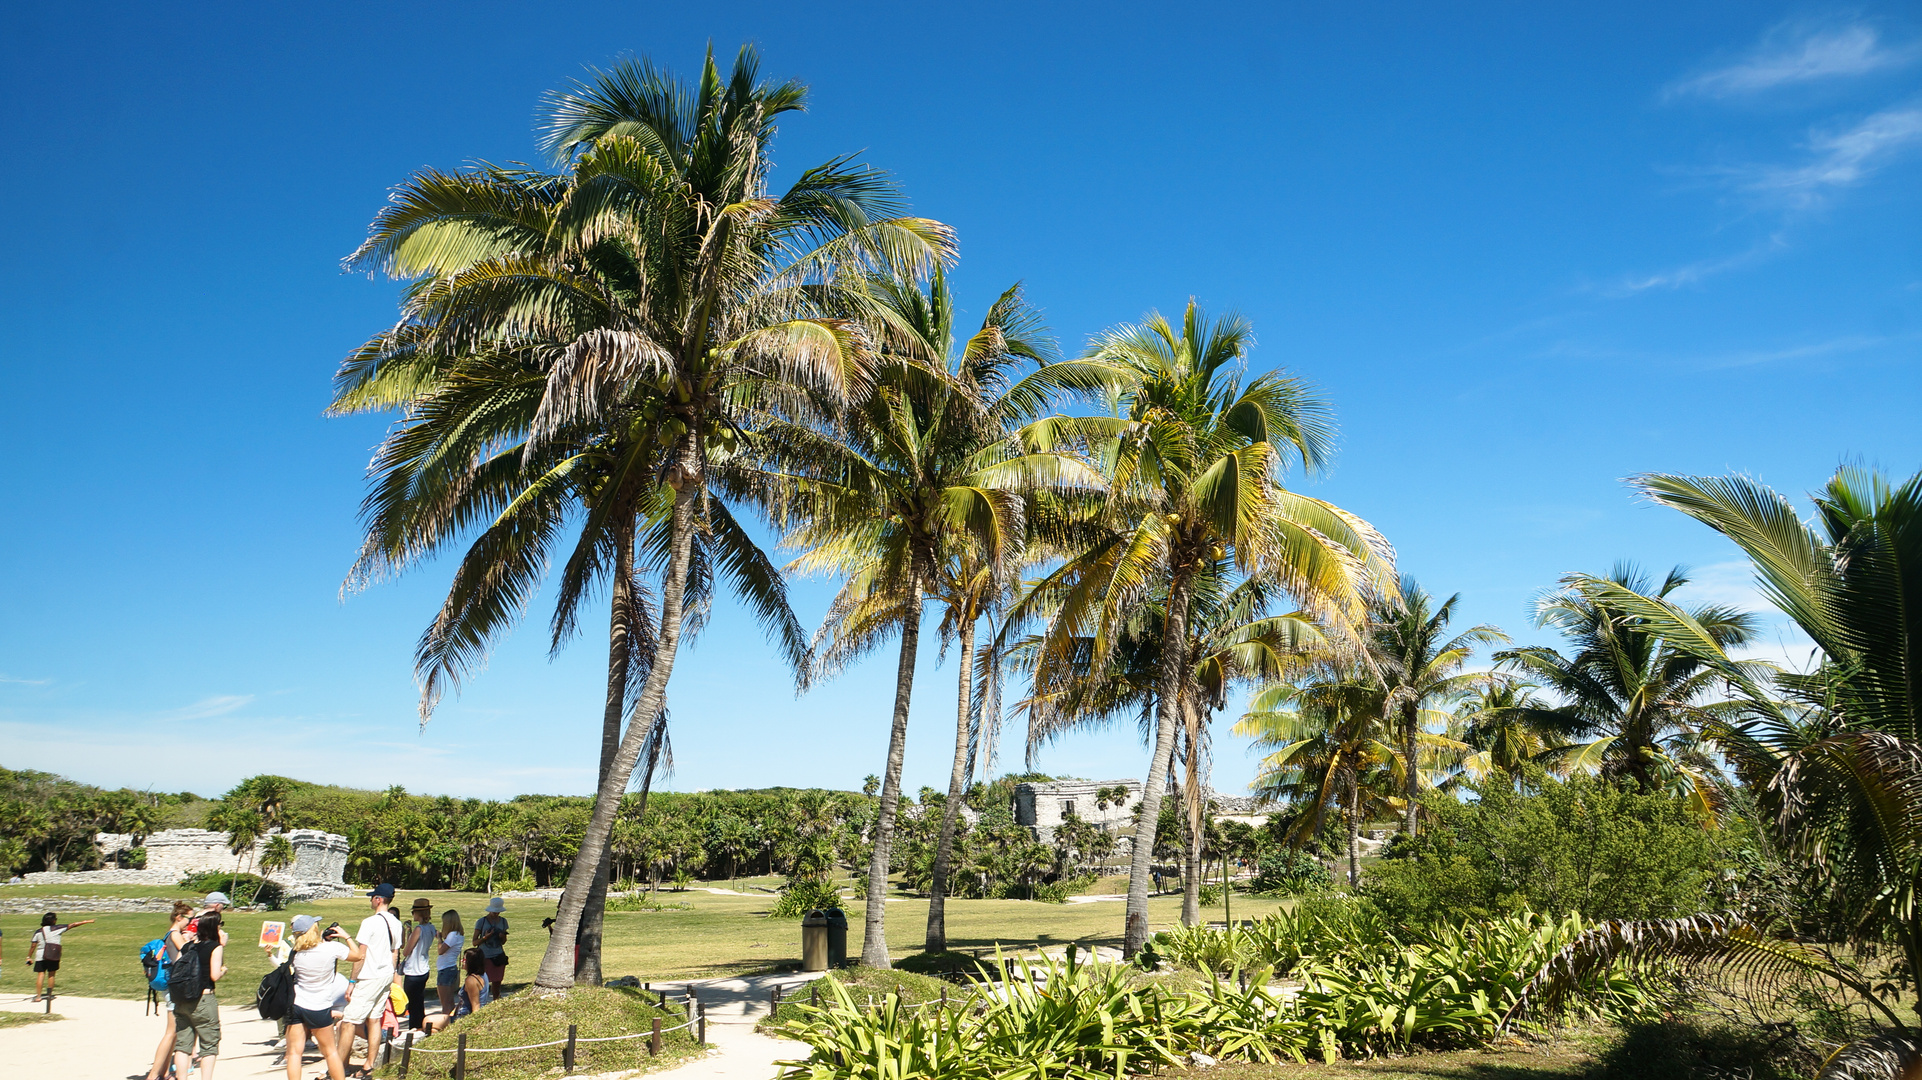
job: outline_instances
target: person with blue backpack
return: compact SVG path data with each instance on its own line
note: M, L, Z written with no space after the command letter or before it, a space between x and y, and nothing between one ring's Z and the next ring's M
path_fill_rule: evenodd
M175 957L169 946L169 939L176 932L184 930L192 918L194 906L185 901L176 901L172 907L171 924L167 933L143 945L140 953L150 989L157 992L168 1007L164 1010L165 1028L145 1080L161 1080L168 1075L176 1034L176 1022L171 998L168 993L168 969Z
M174 1004L175 1024L174 1058L176 1075L184 1078L197 1061L201 1080L212 1080L221 1037L217 984L227 973L224 961L225 931L221 929L220 908L227 905L226 896L216 893L209 896L210 911L168 934L168 943L176 957L168 966L168 992Z

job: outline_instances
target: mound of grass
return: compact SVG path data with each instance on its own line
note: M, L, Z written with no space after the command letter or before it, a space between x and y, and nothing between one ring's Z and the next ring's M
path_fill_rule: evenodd
M939 978L900 968L881 969L862 966L829 973L823 981L832 980L845 987L858 1005L899 993L904 1004L912 1006L941 999L945 993L951 1005L959 1005L971 995L970 990ZM800 1006L810 1000L810 988L801 988L758 1026L765 1033L779 1023L803 1018ZM953 957L960 954L939 954Z
M415 1046L409 1076L437 1078L451 1076L458 1035L467 1035L467 1077L471 1080L526 1080L561 1073L562 1045L500 1053L480 1053L481 1049L520 1046L565 1040L570 1023L576 1027L578 1040L647 1031L656 1016L666 1029L686 1020L677 1008L656 1008L653 997L638 990L577 987L560 996L544 997L523 990L488 1005ZM647 1038L595 1043L577 1042L575 1072L588 1074L654 1066L665 1068L702 1053L690 1027L664 1035L661 1055L649 1058ZM377 1073L382 1077L399 1076L397 1061Z
M0 1029L20 1027L43 1022L64 1020L63 1016L57 1013L23 1012L0 1012Z

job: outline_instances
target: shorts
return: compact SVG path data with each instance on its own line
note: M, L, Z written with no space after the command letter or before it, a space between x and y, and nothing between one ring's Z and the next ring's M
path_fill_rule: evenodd
M33 962L33 971L37 973L56 973L60 968L60 961L49 961L41 960Z
M210 990L204 993L198 1002L192 1005L176 1004L174 1013L176 1026L174 1053L202 1057L214 1057L218 1055L221 1032L216 993ZM199 1046L197 1055L194 1048L197 1038Z
M437 971L435 984L437 988L457 988L461 985L462 979L461 969L457 966L440 967Z
M377 1018L384 1009L392 990L391 975L360 979L354 983L349 1002L342 1019L349 1024L360 1024L366 1022L370 1016Z
M302 1025L310 1034L330 1028L335 1023L331 1009L306 1009L294 1006L286 1022L291 1025Z
M482 956L490 981L499 984L503 978L508 962L508 957L504 954L497 956Z

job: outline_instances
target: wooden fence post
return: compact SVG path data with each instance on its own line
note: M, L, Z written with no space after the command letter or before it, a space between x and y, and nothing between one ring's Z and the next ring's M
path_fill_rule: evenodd
M819 985L818 980L810 981L810 1005L818 1008L819 1002Z
M467 1035L463 1033L458 1036L456 1052L456 1059L452 1076L453 1080L465 1080L466 1075L465 1064L465 1054L467 1039Z
M696 1028L698 1044L705 1047L707 1043L706 1034L707 1024L704 1005L697 1005Z
M402 1080L406 1080L410 1069L411 1047L411 1040L403 1044L399 1076Z
M577 1025L570 1024L568 1030L568 1038L562 1054L562 1061L564 1072L571 1073L575 1067L576 1053Z
M660 1017L654 1017L651 1024L651 1033L648 1045L649 1056L658 1056L662 1048L662 1025Z

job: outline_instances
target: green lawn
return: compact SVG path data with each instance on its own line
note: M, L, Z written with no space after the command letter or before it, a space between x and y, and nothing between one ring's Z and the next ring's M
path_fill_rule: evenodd
M765 918L773 897L716 895L692 889L679 893L663 890L657 899L690 905L688 910L610 913L603 969L608 976L634 975L645 981L724 976L799 961L800 921ZM950 900L947 911L950 948L961 950L1007 945L1120 944L1124 906L1118 902L1060 905L1024 901ZM97 919L67 935L58 992L79 995L139 999L147 993L138 957L140 945L162 934L168 922L163 914L94 914L61 912L62 920ZM268 967L265 953L255 946L261 922L307 911L354 928L369 910L365 899L353 898L303 905L286 912L232 914L229 919L229 993L248 995ZM510 984L529 979L547 942L540 921L554 912L552 900L508 900ZM10 948L0 994L31 994L33 982L24 947L39 919L34 914L0 914L0 927ZM894 956L919 952L925 931L926 901L904 900L887 906L889 938ZM407 912L415 895L432 898L437 915L452 904L470 929L488 899L482 894L409 890L398 896L400 911ZM1180 897L1158 897L1151 901L1150 920L1158 929L1178 923ZM1279 907L1279 901L1237 895L1233 911L1237 918L1257 918ZM79 892L74 886L29 888L0 886L0 898ZM126 896L164 895L164 891L135 887L102 887L89 893ZM850 907L850 954L861 949L861 908ZM1221 908L1203 909L1206 917L1219 920Z
M22 1013L16 1012L0 1012L0 1029L20 1027L43 1022L64 1020L64 1017L57 1013L52 1014L31 1012Z

